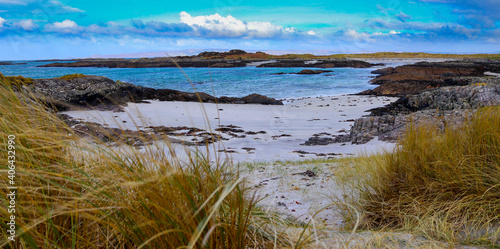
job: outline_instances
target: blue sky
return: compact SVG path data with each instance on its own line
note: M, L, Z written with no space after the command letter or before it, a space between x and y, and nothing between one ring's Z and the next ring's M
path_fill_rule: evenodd
M149 52L164 51L173 55L181 53L194 53L200 50L226 50L235 48L253 51L269 51L273 53L300 52L309 52L317 54L392 51L459 53L500 53L500 0L403 0L371 1L367 0L349 1L342 0L316 1L291 0L281 1L257 0L253 1L235 0L182 1L96 0L75 1L59 0L0 0L0 60L68 58L80 58L102 55L135 54L139 55Z

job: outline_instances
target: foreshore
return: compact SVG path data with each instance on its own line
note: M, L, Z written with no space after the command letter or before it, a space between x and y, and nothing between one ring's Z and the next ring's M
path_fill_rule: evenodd
M257 162L283 160L293 160L317 158L333 158L362 153L376 152L393 148L394 144L380 141L376 139L363 145L359 145L348 143L308 146L303 144L310 138L316 136L329 137L348 134L355 120L367 114L367 110L389 104L397 98L368 96L344 95L297 99L284 101L284 105L228 104L224 104L185 102L162 102L155 100L146 100L150 103L128 103L123 112L101 111L68 111L62 113L81 121L98 123L111 128L118 128L126 130L139 130L150 131L152 127L184 127L184 129L177 129L175 138L191 143L201 139L208 132L217 134L222 137L219 141L223 143L219 151L225 153L235 161L248 161ZM189 133L190 128L197 128L196 132Z

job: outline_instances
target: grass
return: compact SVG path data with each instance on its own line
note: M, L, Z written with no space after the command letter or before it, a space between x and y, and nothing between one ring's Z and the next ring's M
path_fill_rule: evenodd
M217 158L208 158L197 152L190 152L187 160L178 159L171 147L150 148L143 152L124 145L125 150L110 149L104 144L91 144L76 138L71 129L41 103L25 101L28 97L13 91L10 81L3 78L0 87L0 136L4 145L9 135L15 135L15 184L17 188L15 210L16 233L15 242L9 241L6 224L13 213L8 213L8 169L5 162L0 167L1 183L0 194L0 247L7 248L264 248L278 246L294 246L284 233L272 225L280 222L271 216L255 208L256 201L232 169L231 163ZM7 146L1 146L0 152L3 162L7 160Z
M481 108L463 126L450 124L442 132L433 124L428 124L417 127L411 126L394 151L374 156L354 159L349 163L345 164L339 174L346 185L346 201L339 204L350 227L357 226L367 229L408 231L434 239L443 240L451 244L460 243L479 245L498 246L500 242L500 107Z
M59 77L56 79L60 79L68 81L76 78L83 78L87 77L87 76L83 74L79 74L78 73L74 74L70 74Z
M31 78L27 78L22 76L4 76L1 72L0 74L0 82L4 82L13 85L24 85L33 84L33 80Z

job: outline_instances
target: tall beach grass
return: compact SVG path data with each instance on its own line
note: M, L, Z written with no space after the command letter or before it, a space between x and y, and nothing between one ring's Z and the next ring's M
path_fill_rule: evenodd
M496 246L500 245L500 107L490 107L477 110L464 124L450 124L442 131L431 123L409 127L404 137L394 151L368 157L356 158L345 164L340 176L346 185L345 204L340 204L346 219L351 227L356 226L366 229L399 230L410 231L430 238L442 240L452 243L460 243Z
M187 160L179 159L167 143L167 148L150 148L143 152L128 146L126 150L109 149L105 144L87 142L77 137L67 125L41 103L26 95L12 90L24 83L14 78L1 77L0 82L0 158L5 162L7 158L7 139L9 135L15 135L15 184L17 188L15 210L16 234L15 241L9 240L8 225L9 217L14 214L8 212L9 198L8 166L4 163L0 167L0 247L9 248L264 248L290 244L286 237L270 225L273 218L255 208L256 200L240 180L228 161L217 158L209 158L202 153L190 152Z

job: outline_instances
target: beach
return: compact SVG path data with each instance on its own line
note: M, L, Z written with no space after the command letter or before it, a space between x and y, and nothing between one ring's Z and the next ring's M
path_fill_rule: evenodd
M123 112L101 111L72 111L62 112L78 120L99 123L107 127L147 131L152 127L179 127L176 138L188 142L200 137L196 135L209 131L220 135L222 143L217 144L216 150L225 154L236 162L267 162L281 160L294 160L318 158L332 158L391 150L394 144L375 139L366 144L358 145L347 143L338 143L326 145L317 145L311 146L301 145L313 136L331 136L348 134L355 119L367 114L367 110L388 104L397 99L389 97L343 95L336 96L294 99L286 100L283 105L229 104L222 104L187 102L162 102L155 100L149 100L145 103L128 103ZM196 128L200 131L187 135L188 128Z

